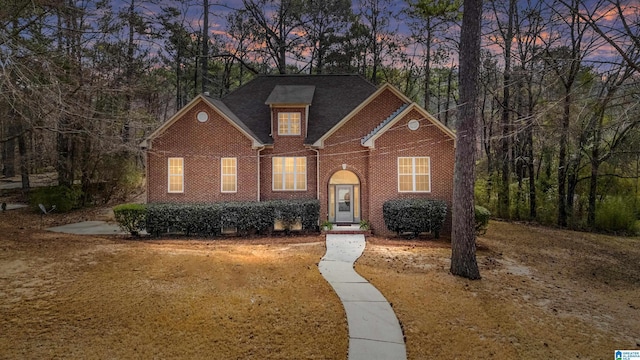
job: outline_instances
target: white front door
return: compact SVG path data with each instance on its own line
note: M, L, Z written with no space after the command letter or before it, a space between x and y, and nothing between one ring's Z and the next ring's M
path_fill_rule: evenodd
M341 223L352 223L354 219L353 214L353 185L336 185L335 190L335 194L336 214L335 221Z

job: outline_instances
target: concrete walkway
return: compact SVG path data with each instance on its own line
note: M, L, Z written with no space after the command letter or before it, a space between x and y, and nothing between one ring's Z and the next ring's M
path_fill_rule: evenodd
M84 222L76 223L48 228L45 230L56 232L72 234L87 235L104 235L125 234L129 234L121 229L116 223L110 223L103 221L86 221Z
M6 203L6 209L7 211L12 210L28 207L26 206L28 205L22 204Z
M349 332L349 345L348 360L380 360L384 359L401 360L406 359L406 351L403 334L396 316L390 305L381 293L363 277L356 273L353 267L354 262L360 257L365 247L365 239L363 235L326 234L326 253L320 262L318 266L321 273L333 288L344 305L347 316Z

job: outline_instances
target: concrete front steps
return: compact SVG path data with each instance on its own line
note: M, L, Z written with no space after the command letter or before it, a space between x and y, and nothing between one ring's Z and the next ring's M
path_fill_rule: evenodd
M371 230L364 230L360 229L360 224L333 224L333 228L330 230L322 230L322 233L327 234L362 234L368 236L372 234Z

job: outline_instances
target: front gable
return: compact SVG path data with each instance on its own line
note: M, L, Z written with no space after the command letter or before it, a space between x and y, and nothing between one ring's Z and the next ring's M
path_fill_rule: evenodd
M392 114L375 128L371 132L361 139L361 144L366 147L371 148L375 148L375 141L390 129L397 127L397 124L411 114L415 117L409 120L406 125L408 129L414 131L423 126L433 126L444 134L443 135L449 138L455 142L456 136L454 132L439 121L421 107L415 103L411 103L404 107L400 108L397 112ZM419 116L415 116L416 112Z
M375 126L383 127L379 125L390 118L387 116L395 116L410 105L416 104L391 84L387 83L380 87L372 94L330 129L316 141L311 146L318 148L323 148L327 139L337 132L347 123L354 118L361 115L369 105L376 102L395 103L397 106L392 106L392 110L388 111L388 114L383 114L377 113L371 115L379 118L375 124L368 129L362 129L368 134L374 131L381 130Z
M252 148L256 149L264 146L258 138L225 104L220 101L209 98L202 95L198 95L188 104L181 109L143 141L140 146L145 149L152 149L153 141L167 131L178 122L185 119L196 107L203 106L206 110L198 112L194 117L198 122L206 123L217 116L222 118L248 139L251 141ZM209 109L212 113L205 111Z
M376 101L390 101L383 98L390 93L400 102L398 106L388 113L380 122L368 129L366 133L361 140L361 145L371 148L373 147L377 138L389 129L394 126L396 122L407 114L414 110L419 111L422 115L422 119L434 125L452 139L455 139L455 133L410 99L394 86L387 82L368 98L341 120L314 143L312 146L318 148L324 148L326 140L341 129L344 125L363 111L367 106Z

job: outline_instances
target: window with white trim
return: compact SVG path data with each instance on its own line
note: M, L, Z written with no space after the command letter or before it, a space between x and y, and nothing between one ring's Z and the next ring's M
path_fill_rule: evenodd
M180 193L184 192L184 158L168 158L168 193Z
M298 112L279 112L278 115L278 135L300 135L301 131L301 114Z
M237 158L221 158L221 192L237 192Z
M307 189L306 168L306 157L274 157L272 160L272 177L273 175L272 186L273 190L298 191L303 191Z
M398 157L398 192L430 192L430 157Z

